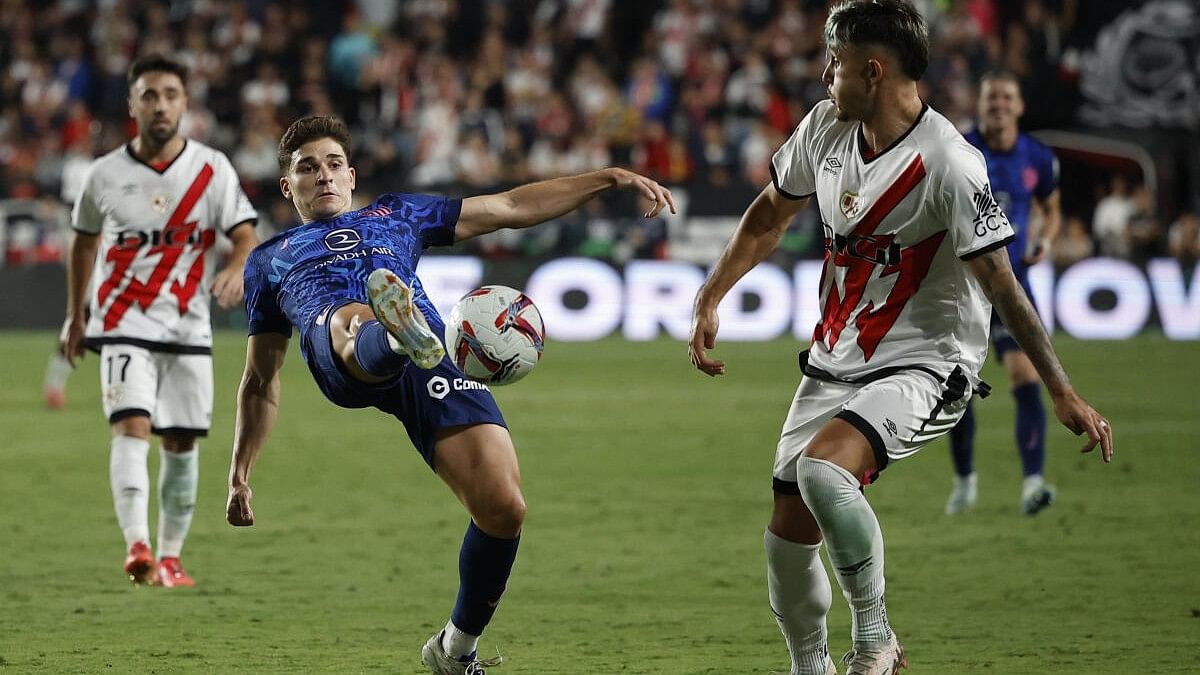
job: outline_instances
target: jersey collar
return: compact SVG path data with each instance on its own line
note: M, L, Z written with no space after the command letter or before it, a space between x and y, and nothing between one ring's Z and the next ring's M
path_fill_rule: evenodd
M177 155L173 158L160 170L153 165L143 160L136 155L132 149L131 141L125 144L125 148L130 158L162 176L185 153L188 147L188 141L185 137L183 146Z
M923 106L917 117L907 130L890 144L882 150L872 155L868 155L868 147L862 129L862 123L858 123L856 134L856 142L860 157L865 164L869 164L899 145L919 125L925 114L929 109L929 105L923 102Z

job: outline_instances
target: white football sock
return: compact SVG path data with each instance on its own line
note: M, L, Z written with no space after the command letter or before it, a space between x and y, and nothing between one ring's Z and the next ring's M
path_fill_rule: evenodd
M893 635L887 621L884 597L884 542L877 518L860 489L859 481L845 469L828 461L801 456L797 469L800 489L805 502L814 516L825 538L825 545L846 599L852 609L852 638L857 644L887 641Z
M117 436L112 439L110 453L110 481L115 509L119 526L123 533L127 547L138 541L149 542L148 512L149 482L147 460L150 443L146 440L130 436Z
M198 445L190 450L182 453L174 453L160 448L161 461L158 486L160 499L159 506L160 513L158 533L159 537L158 555L160 559L164 557L179 557L192 520L198 485Z
M825 674L828 655L826 616L832 604L832 589L819 553L822 544L805 544L788 541L767 530L764 536L768 567L768 588L770 605L787 645L792 660L791 675Z
M65 388L68 379L73 369L67 359L59 353L55 352L51 356L48 362L44 380L44 388L48 390L61 390Z
M442 640L442 646L447 655L456 659L472 654L476 651L479 636L472 635L462 631L455 626L452 621L448 621L444 630Z

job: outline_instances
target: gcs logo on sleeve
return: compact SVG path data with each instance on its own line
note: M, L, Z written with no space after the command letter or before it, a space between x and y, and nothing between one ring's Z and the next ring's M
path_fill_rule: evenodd
M975 193L972 198L976 212L973 222L975 235L979 237L985 236L990 232L995 232L1008 225L1007 217L993 196L989 186L984 186L982 190Z

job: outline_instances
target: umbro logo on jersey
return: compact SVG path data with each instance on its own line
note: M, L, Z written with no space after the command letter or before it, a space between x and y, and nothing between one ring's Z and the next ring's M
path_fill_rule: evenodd
M331 231L325 235L324 240L325 244L330 250L339 252L351 250L362 243L361 235L353 229L344 228Z
M837 157L831 156L826 158L822 170L835 176L839 174L843 165Z

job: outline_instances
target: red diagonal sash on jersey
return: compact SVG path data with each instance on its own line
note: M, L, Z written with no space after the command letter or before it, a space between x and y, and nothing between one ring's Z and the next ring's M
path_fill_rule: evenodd
M189 271L183 284L177 280L172 283L170 291L176 296L181 317L186 314L190 299L194 296L204 272L206 250L215 244L216 238L216 230L206 229L201 232L201 237L197 246L198 254Z
M886 300L877 310L871 301L859 313L855 322L859 335L857 341L864 354L864 361L869 361L882 340L894 325L901 311L914 294L927 274L937 250L948 231L942 230L913 246L902 250L900 265L888 265L880 272L880 278L899 272L893 287Z
M874 235L876 228L923 179L926 173L921 156L917 155L868 211L847 239L846 245L838 251L833 241L827 241L822 278L822 286L832 267L847 267L844 283L844 297L839 293L836 280L832 281L821 319L814 331L813 341L827 340L828 349L834 348L853 311L861 301L867 285L879 264L884 264L880 277L900 272L892 291L882 307L876 312L872 302L859 315L855 323L859 333L858 342L864 353L864 361L870 360L879 343L894 324L901 310L914 293L927 273L942 236L931 237L918 245L899 250L900 260L892 260L889 252L894 246L894 235Z
M205 163L168 220L163 230L160 244L153 246L146 252L147 256L161 252L161 258L145 285L132 275L128 283L104 316L104 330L110 330L118 325L128 309L136 301L143 311L149 308L184 249L185 244L195 229L198 221L185 222L188 216L197 203L210 182L214 172L210 164ZM117 245L110 248L106 260L115 263L113 271L97 292L100 305L121 281L138 252L138 248ZM186 303L181 303L181 314L186 311Z

